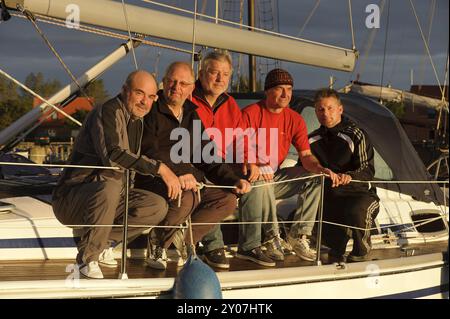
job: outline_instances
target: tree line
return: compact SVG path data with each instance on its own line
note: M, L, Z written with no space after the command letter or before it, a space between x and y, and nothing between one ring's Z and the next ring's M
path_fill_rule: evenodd
M33 108L33 96L29 93L4 77L0 77L0 131L7 127L16 120L25 114ZM45 79L44 75L40 72L36 73L32 73L28 74L24 82L26 86L46 99L50 98L54 94L62 88L62 84L57 79ZM101 104L110 97L104 86L103 80L99 79L90 83L85 89L86 95L93 98L95 105ZM86 115L86 111L79 111L73 116L82 121Z

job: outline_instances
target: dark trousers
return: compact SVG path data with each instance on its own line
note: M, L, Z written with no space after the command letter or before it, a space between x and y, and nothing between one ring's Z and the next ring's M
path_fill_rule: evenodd
M96 225L123 224L124 202L125 202L121 183L109 180L99 180L72 186L60 186L55 191L52 204L55 215L62 224L69 225L83 224ZM129 225L158 225L165 216L168 208L164 198L156 194L140 189L131 189L129 195L129 213L128 221ZM100 254L108 245L108 241L122 242L123 227L105 227L84 227L81 238L77 246L79 252L77 258L77 263L87 263L98 260ZM131 241L151 226L143 228L131 227L128 230L128 237Z
M178 200L170 200L167 214L164 220L160 224L160 226L178 226L183 223L191 216L191 223L218 223L228 216L234 213L237 205L236 196L230 192L215 188L205 188L201 190L201 200L199 201L197 192L187 191L182 192L181 204L178 208ZM160 245L164 248L168 248L172 242L177 228L156 228L156 238L160 241ZM212 224L210 225L193 225L192 229L194 245L216 226ZM147 183L145 187L153 192L165 197L167 200L167 188L161 180L155 179L154 184ZM189 231L185 231L185 240L187 244L191 243Z
M370 240L372 223L379 211L379 199L375 194L360 192L345 192L345 194L335 193L332 191L325 191L323 211L323 220L326 221L361 228L357 229L323 223L323 238L327 246L332 249L332 254L336 256L340 256L344 255L349 238L353 238L353 249L351 254L355 256L363 256L369 253L371 249L371 240Z

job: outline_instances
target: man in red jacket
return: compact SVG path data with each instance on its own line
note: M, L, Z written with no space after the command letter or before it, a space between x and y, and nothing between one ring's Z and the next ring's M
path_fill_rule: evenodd
M264 87L266 98L254 104L248 106L242 111L244 119L248 122L249 127L254 129L257 133L257 162L263 178L267 182L278 182L303 176L307 176L311 173L329 175L333 185L340 183L337 175L329 169L323 167L311 152L308 140L307 129L305 122L301 115L289 108L289 104L292 96L293 78L287 71L280 69L274 69L267 74ZM279 183L262 187L256 187L250 192L241 197L239 203L239 218L241 222L254 222L247 224L240 224L239 231L239 243L237 257L248 260L264 266L275 266L276 259L261 248L261 222L268 220L276 221L276 199L284 199L298 194L298 203L294 218L296 222L291 228L287 238L297 256L305 260L312 261L316 258L316 252L309 245L308 236L311 236L320 199L320 186L317 178L298 180L293 182ZM295 147L303 167L296 167L280 168L281 163L286 159L291 143Z
M211 51L202 61L199 76L192 95L192 102L198 107L197 112L210 138L216 142L218 154L228 163L233 163L245 161L246 154L236 154L240 151L235 147L235 139L231 135L226 133L226 130L246 129L246 125L242 118L241 111L234 98L226 93L232 73L232 64L231 57L226 51ZM223 238L219 224L213 230L203 238L202 243L205 248L205 261L211 266L225 269L229 268L229 263L225 255ZM254 164L247 164L243 163L243 176L249 173L247 177L250 182L255 181L259 175L259 168ZM220 132L221 140L215 139L214 132Z

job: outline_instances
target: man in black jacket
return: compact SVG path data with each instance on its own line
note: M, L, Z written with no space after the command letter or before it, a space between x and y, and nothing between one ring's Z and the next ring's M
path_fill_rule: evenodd
M250 191L251 187L249 182L238 177L228 165L221 164L221 160L217 158L217 151L213 148L206 151L206 146L212 146L211 141L201 139L208 136L203 133L204 129L196 111L196 106L187 99L191 94L194 88L194 74L190 65L184 62L174 62L168 68L163 80L163 90L159 92L159 99L151 111L144 119L145 126L142 147L143 154L151 154L156 159L164 163L179 177L173 180L167 180L157 177L138 176L136 185L166 197L169 202L169 209L166 217L159 226L177 226L186 221L188 217L192 214L192 223L217 223L233 213L236 207L236 196L231 192L216 188L197 189L197 183L205 181L205 177L214 183L224 185L235 186L234 192L240 194ZM150 267L164 270L167 266L166 250L174 240L177 228L156 228L153 242L149 246L150 257L147 261ZM192 241L196 243L214 227L210 225L196 225L192 227L193 232ZM184 242L190 243L189 231ZM177 199L181 195L180 207ZM200 201L197 192L201 192Z
M352 182L352 180L373 180L375 172L374 165L374 149L367 134L353 122L342 116L343 106L337 92L331 89L324 89L317 92L315 98L315 113L322 127L309 134L309 141L312 152L318 159L322 165L337 173L339 177L339 183L333 187L328 179L325 181L324 200L324 221L347 225L352 227L345 227L324 223L323 227L324 240L331 249L329 256L330 261L344 261L344 255L349 238L353 238L353 248L346 261L352 262L368 260L371 248L370 231L373 220L379 212L379 199L374 188L367 183Z

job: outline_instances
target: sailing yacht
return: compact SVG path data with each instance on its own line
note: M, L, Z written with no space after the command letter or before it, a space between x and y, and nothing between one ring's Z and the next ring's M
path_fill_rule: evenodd
M300 261L294 254L290 255L274 269L267 269L233 258L236 248L235 226L232 219L222 224L231 260L230 271L216 272L225 298L448 298L448 207L438 183L430 180L424 167L395 117L389 110L370 99L356 93L342 93L342 99L346 107L345 114L364 128L372 138L376 153L375 164L377 193L381 200L379 213L372 232L373 260L349 264L328 262L326 248L319 245L319 257L315 262ZM77 230L64 226L55 218L51 206L51 191L55 181L50 172L42 168L38 174L31 172L19 157L6 153L1 158L2 177L0 184L0 298L68 298L109 297L171 298L174 281L180 270L173 251L167 271L150 270L144 264L146 249L139 241L116 247L114 253L122 262L120 269L104 269L105 279L100 281L78 278L73 266L76 250ZM81 23L136 34L145 35L272 58L338 70L352 71L358 54L355 50L242 29L199 20L108 0L5 0L6 9L32 13L41 19L64 22L67 16L66 7L72 4L79 6ZM14 123L0 133L0 143L3 151L10 149L21 138L20 133L35 128L42 114L53 109L56 104L71 98L79 89L94 79L146 40L142 38L129 40L60 91ZM313 91L296 91L291 106L304 117L310 132L317 127L312 104ZM296 197L278 203L280 217L286 221L296 202ZM236 94L236 99L243 106L260 98L259 94L247 95ZM296 159L293 152L283 165L295 165ZM20 168L20 177L15 173Z

